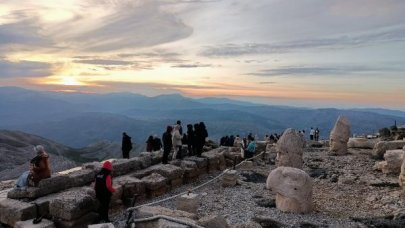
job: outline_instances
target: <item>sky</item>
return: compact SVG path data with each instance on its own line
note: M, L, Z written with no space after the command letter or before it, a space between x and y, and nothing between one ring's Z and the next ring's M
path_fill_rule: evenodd
M38 90L51 91L93 93L130 92L153 96L164 94L177 93L191 97L223 97L270 104L310 107L380 107L405 110L405 0L251 0L47 0L0 0L0 86L16 86Z

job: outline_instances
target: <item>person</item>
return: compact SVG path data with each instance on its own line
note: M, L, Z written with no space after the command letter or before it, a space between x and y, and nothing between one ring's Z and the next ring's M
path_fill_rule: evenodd
M126 132L123 132L122 144L122 148L123 158L127 158L128 160L129 156L129 152L132 150L132 146L131 137L126 134Z
M51 177L51 172L49 162L49 156L42 145L38 145L34 147L34 150L37 154L37 156L33 158L30 162L30 172L29 185L32 186L37 186L40 180Z
M153 144L154 140L152 135L150 135L147 140L146 143L146 151L148 152L152 152L153 150Z
M172 141L172 137L171 133L173 129L172 126L167 126L166 131L167 132L164 132L162 136L163 144L163 149L164 149L163 153L162 164L167 164L168 162L168 157L170 153L173 146Z
M162 143L160 138L155 134L153 138L153 151L157 151L161 150L162 146Z
M193 146L194 154L198 156L198 155L202 153L201 151L201 153L199 152L201 140L201 136L200 125L197 123L195 123L194 126L194 137Z
M318 126L315 130L314 136L316 141L319 141L319 136L320 132L318 128Z
M180 126L179 127L179 131L180 135L183 135L183 129L182 131L181 121L179 120L177 120L176 125Z
M199 125L199 137L198 135L197 140L199 140L199 144L198 145L199 147L197 151L197 156L200 157L202 153L204 145L205 145L206 139L208 136L208 132L204 123L205 122L201 122L197 125Z
M174 129L172 133L172 142L174 151L173 155L172 160L179 158L180 160L182 157L181 151L182 145L182 136L180 133L180 125L175 125Z
M101 171L95 176L95 186L94 186L96 194L96 197L100 203L99 212L100 220L104 222L110 222L108 215L109 208L112 194L116 191L113 187L111 172L112 172L112 163L109 161L105 161L103 164Z
M237 136L236 134L236 137L234 141L234 145L233 146L241 148L244 148L243 141L238 134Z
M194 135L193 126L192 124L188 124L187 127L187 143L189 156L191 156L195 153L193 153Z
M36 145L38 146L34 146L34 151L37 155L32 159L30 160L30 164L29 171L24 172L17 180L16 183L16 187L18 188L22 188L30 186L37 186L40 180L45 179L51 177L51 171L49 163L49 156L42 145Z
M310 140L314 140L314 139L315 129L314 131L313 127L311 127L310 132Z
M227 145L228 146L232 147L234 144L235 139L234 135L232 135L228 138Z
M245 151L245 156L243 157L248 158L254 157L253 156L253 155L256 149L256 142L254 138L250 138L253 140L251 141L250 141Z

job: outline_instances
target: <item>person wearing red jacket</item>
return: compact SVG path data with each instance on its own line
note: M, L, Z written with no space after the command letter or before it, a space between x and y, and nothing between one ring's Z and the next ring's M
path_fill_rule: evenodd
M95 179L95 188L96 196L100 203L99 213L100 217L100 220L106 222L110 222L108 215L109 207L111 199L112 193L116 191L113 187L111 172L112 172L112 163L109 161L105 161L101 170L96 176Z

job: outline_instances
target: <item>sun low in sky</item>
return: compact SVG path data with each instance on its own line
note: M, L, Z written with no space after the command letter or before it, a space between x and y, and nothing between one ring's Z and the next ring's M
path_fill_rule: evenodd
M24 0L20 1L4 0L0 2L0 86L19 86L38 90L100 93L117 92L131 92L151 96L170 93L178 93L192 97L216 96L272 104L292 105L316 107L385 107L405 110L405 0L339 0L334 1L314 0L141 0Z

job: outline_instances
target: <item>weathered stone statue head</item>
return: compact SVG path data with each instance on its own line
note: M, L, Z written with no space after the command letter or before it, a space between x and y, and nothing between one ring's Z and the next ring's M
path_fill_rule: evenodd
M333 155L343 155L347 154L347 144L349 140L350 136L350 129L351 125L349 120L345 117L343 116L339 116L336 122L334 127L331 132L330 137L330 154Z
M277 156L277 166L285 166L298 168L302 168L303 162L303 152L305 144L305 141L302 135L297 131L293 129L289 128L285 130L285 131L281 137L278 141L276 146Z

